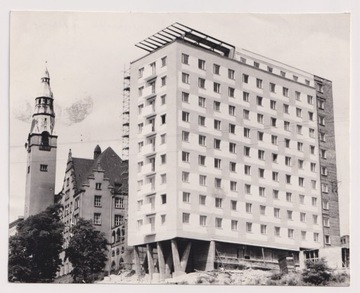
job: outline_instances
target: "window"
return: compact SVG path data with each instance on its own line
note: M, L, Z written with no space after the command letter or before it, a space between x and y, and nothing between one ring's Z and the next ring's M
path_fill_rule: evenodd
M245 184L244 189L245 189L245 193L247 194L251 194L251 185L249 184Z
M330 227L330 219L328 217L324 217L323 220L325 228L326 227Z
M220 149L221 144L221 140L219 139L214 139L214 149Z
M160 157L161 161L161 164L166 164L166 154L162 154Z
M143 123L139 123L138 126L138 132L139 134L142 133L143 127Z
M298 81L298 76L293 75L293 79L294 81Z
M289 131L290 131L290 122L286 121L284 121L284 130Z
M236 110L235 106L229 105L229 115L234 116L235 116L235 108Z
M182 93L182 102L189 103L189 93L183 92Z
M162 57L161 60L161 65L162 67L166 66L167 62L167 57L165 56L166 57Z
M308 104L312 105L313 103L313 98L310 94L309 96L308 94L307 99Z
M214 186L217 188L221 188L221 182L222 182L221 178L215 178L214 182Z
M288 97L289 97L289 89L285 87L283 87L283 96Z
M213 106L214 110L214 111L219 112L220 110L220 105L221 103L217 101L214 101L214 108Z
M283 112L287 114L289 114L289 105L287 104L283 104Z
M235 134L235 131L236 125L232 124L229 124L229 133L234 134Z
M329 188L328 184L324 183L322 183L321 186L321 191L324 193L328 193L329 192Z
M323 176L327 176L328 174L328 172L327 167L324 167L322 165L320 171L321 169L321 175Z
M276 218L280 218L280 209L278 208L274 208L274 217Z
M101 225L101 214L99 213L94 213L94 217L93 219L94 225Z
M265 172L265 170L261 168L260 169L259 167L258 172L260 178L264 178Z
M161 184L166 184L166 174L161 174Z
M298 125L296 126L297 130L297 134L301 135L302 133L302 126L300 125Z
M325 243L326 245L330 245L331 243L330 235L325 235Z
M290 139L286 139L286 137L284 141L285 141L285 146L286 148L290 148Z
M187 131L182 131L182 141L187 142L189 142L189 132Z
M272 135L271 137L271 141L273 145L278 145L278 137L276 135Z
M235 89L231 87L228 87L228 96L230 97L234 97L235 95Z
M276 110L276 101L272 100L270 100L270 107L272 110Z
M316 83L316 90L320 92L321 94L323 91L323 85L319 83Z
M247 92L243 92L243 101L245 102L249 102L249 93Z
M199 78L198 81L198 87L204 89L205 89L205 79L201 78Z
M167 200L167 198L166 194L161 194L161 204L166 204Z
M189 122L189 118L190 114L188 112L182 111L182 121L187 122Z
M303 151L303 143L302 142L298 142L297 145L297 150L299 151Z
M206 226L207 224L207 216L201 215L200 214L199 221L200 226Z
M272 161L273 163L277 163L278 155L279 154L273 153L272 154Z
M206 64L205 60L203 60L199 59L198 62L198 68L204 70L205 70L205 64Z
M279 190L273 190L273 198L275 199L279 199Z
M251 175L251 166L247 165L244 165L244 174L247 175Z
M185 73L182 73L182 82L186 84L189 84L189 74Z
M261 234L266 234L267 232L267 226L263 224L260 225L260 230Z
M321 148L320 153L322 159L326 159L327 155L327 154L326 150L322 149Z
M115 204L115 208L122 209L126 208L125 207L124 203L124 199L122 198L115 198L114 201L115 201L114 206Z
M310 150L310 153L314 155L315 153L315 146L311 145L309 146Z
M313 236L314 242L319 242L319 233L314 233Z
M221 121L220 120L216 120L215 118L214 123L214 129L219 130L221 130Z
M231 210L232 210L236 211L237 209L237 201L235 200L231 200Z
M305 83L306 85L310 85L310 80L305 79Z
M165 86L166 84L166 78L168 77L165 76L161 78L161 86Z
M231 69L228 69L228 78L234 80L235 78L235 71Z
M250 138L250 129L248 128L244 128L244 137Z
M276 127L276 125L277 119L272 117L271 120L271 126Z
M182 55L181 59L183 64L189 64L189 55L182 53Z
M230 141L229 146L229 152L232 153L236 153L236 144L235 143L231 143Z
M280 75L283 77L286 77L286 72L282 71L280 71Z
M298 117L302 117L302 110L300 108L296 108L296 116Z
M190 203L190 193L188 192L183 192L183 202L188 203Z
M214 82L213 87L214 92L219 93L220 93L220 83Z
M95 195L94 198L94 206L97 207L101 207L101 196Z
M326 117L322 116L319 115L318 117L319 123L321 126L325 126L325 118Z
M221 159L215 158L214 159L214 167L220 169L221 167Z
M189 162L190 154L191 153L183 151L182 154L182 161L185 162Z
M311 128L309 128L309 137L314 138L315 136L315 130Z
M199 97L198 100L198 105L201 107L205 108L206 106L206 99L203 97Z
M218 228L222 228L222 218L215 218L215 227Z
M298 168L300 169L304 169L304 160L299 159L298 162Z
M252 213L252 204L250 203L246 203L246 212L248 213Z
M262 205L260 205L260 213L261 215L265 215L266 211L266 206Z
M270 83L270 92L275 93L275 91L276 85L274 83Z
M312 189L316 189L316 180L311 180L311 183Z
M205 164L206 156L202 155L199 155L198 160L198 164L201 166L205 166Z
M296 100L300 101L301 99L301 93L297 91L295 91L295 96Z
M161 124L163 124L161 125L166 124L166 114L162 114L164 115L161 115L160 119L161 117Z
M263 84L262 80L257 78L256 81L256 87L262 89L263 85Z
M285 165L287 166L291 166L291 157L285 156Z
M310 163L310 168L311 172L316 172L316 163L312 163L314 162Z
M246 58L242 57L240 57L240 60L241 62L246 64Z
M220 65L214 64L213 67L213 73L217 75L221 74L220 73Z
M321 99L318 99L317 101L317 105L319 109L324 110L325 106L325 101Z
M166 95L162 95L161 98L161 105L167 104L166 103Z
M302 222L306 222L306 213L301 212L300 215L300 221Z
M204 175L199 175L199 184L202 186L206 186L206 176Z
M256 101L257 101L257 105L259 106L263 106L262 105L263 98L259 96L257 96Z
M299 200L300 204L304 204L305 202L305 195L299 194Z
M249 75L245 74L244 75L243 73L242 78L243 83L248 83L249 77Z
M190 214L188 213L183 213L182 216L182 222L185 223L189 223L190 221Z
M279 178L278 173L278 172L273 171L272 174L272 180L275 181L279 181L278 176Z
M312 206L317 206L317 198L313 197L312 198Z
M258 150L258 159L263 160L265 160L265 151L263 150Z
M103 183L96 183L95 186L96 191L97 190L101 190L102 184Z
M287 213L287 219L289 220L293 220L293 211L288 210Z
M293 239L294 237L294 229L288 229L288 238Z
M254 67L259 68L260 64L258 62L254 61Z
M231 173L232 172L236 172L236 162L230 162L229 164L230 168Z
M301 231L301 237L304 242L306 239L306 231Z
M274 234L276 237L280 237L280 227L274 227Z
M265 187L259 187L259 196L264 197L265 195Z
M235 181L230 181L230 190L232 191L236 191L237 189L237 182Z
M238 221L236 220L231 220L231 230L236 231L238 230Z
M140 68L138 71L138 78L142 78L143 76L144 68Z
M165 224L166 220L166 215L164 214L162 215L161 216L161 223L162 225Z
M252 231L252 223L248 222L246 222L246 232L251 233Z
M313 121L314 114L312 114L314 113L309 111L308 114L310 122L311 121Z
M286 201L291 202L292 200L292 193L290 192L286 192Z
M120 226L122 224L123 220L123 216L121 215L115 215L114 218L114 223L115 227Z
M206 136L202 135L199 135L199 145L204 146L206 146Z
M244 156L250 157L250 147L244 146Z
M313 215L313 224L317 225L318 223L318 215Z
M271 73L273 72L273 68L269 66L267 66L267 70Z
M201 126L205 126L205 117L203 116L199 116L198 119L198 124Z
M247 120L249 120L249 114L250 114L249 110L244 109L243 112L243 118Z
M182 182L184 182L188 183L189 181L189 172L184 172L183 170L182 175Z
M286 180L286 182L287 184L291 184L291 175L286 174L285 176Z
M48 165L42 164L40 164L40 171L43 172L47 172L48 170Z
M222 198L215 198L215 207L218 208L222 208Z
M199 198L199 204L202 205L206 205L206 195L201 195L200 193Z

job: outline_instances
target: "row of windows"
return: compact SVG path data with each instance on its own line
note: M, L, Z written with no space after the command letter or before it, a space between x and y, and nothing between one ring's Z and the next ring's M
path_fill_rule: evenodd
M199 69L204 70L206 70L206 60L200 59L198 59L197 65ZM189 65L189 62L190 56L187 54L182 53L181 58L181 62L184 64ZM220 75L220 65L213 63L212 66L212 70L213 74L218 75ZM235 71L232 69L228 69L228 78L234 80L235 78ZM260 63L254 60L253 65L254 67L258 68L260 67ZM269 66L267 66L267 71L271 73L273 73L273 67ZM247 62L246 58L242 57L240 57L240 61L243 63L247 63ZM283 77L286 77L286 72L281 70L279 74ZM298 81L298 76L293 74L293 77L292 75L294 81ZM306 85L310 85L310 80L305 79L305 83Z
M114 226L117 226L115 227L122 225L124 222L124 216L122 215L114 215ZM94 225L101 225L102 223L102 217L101 213L94 213L93 220Z
M115 197L114 200L114 207L116 208L123 209L125 208L124 203L124 199L122 198ZM98 195L95 195L94 198L94 207L101 207L102 205L102 200L101 202L102 196Z

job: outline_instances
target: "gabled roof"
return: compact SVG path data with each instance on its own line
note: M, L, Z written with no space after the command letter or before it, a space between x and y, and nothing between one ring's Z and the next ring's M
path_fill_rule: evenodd
M73 166L76 185L76 191L80 190L82 185L86 180L88 172L88 171L92 166L94 162L94 160L90 159L76 158L72 158L72 166Z

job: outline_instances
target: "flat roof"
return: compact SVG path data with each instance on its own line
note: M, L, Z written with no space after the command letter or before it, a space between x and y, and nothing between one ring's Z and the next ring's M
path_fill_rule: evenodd
M177 22L175 23L158 32L147 38L142 41L138 42L135 46L147 51L152 52L156 50L161 48L177 39L181 39L224 56L229 57L230 51L235 52L235 46L222 41L200 32Z

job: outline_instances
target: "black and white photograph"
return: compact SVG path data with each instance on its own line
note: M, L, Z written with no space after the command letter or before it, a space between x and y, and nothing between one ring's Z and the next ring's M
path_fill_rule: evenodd
M62 11L16 10L9 13L9 194L7 283L25 283L147 285L311 286L350 287L350 267L352 255L350 248L350 42L351 13L219 13Z

